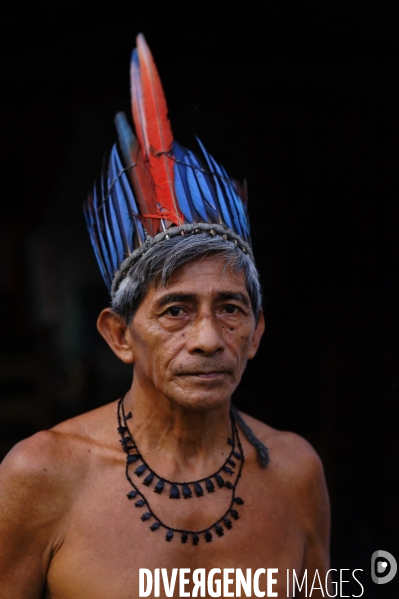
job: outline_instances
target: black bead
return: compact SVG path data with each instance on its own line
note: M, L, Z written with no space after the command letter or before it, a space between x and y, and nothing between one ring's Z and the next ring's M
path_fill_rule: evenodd
M210 531L208 529L205 533L205 538L206 542L211 542L212 540L212 535Z
M192 544L194 545L198 545L199 541L199 536L196 534L194 534L192 540Z
M134 505L137 507L141 507L145 504L145 500L143 499L138 499L140 500L136 501Z
M241 454L235 451L233 451L233 455L234 455L236 459L241 460L242 457Z
M230 489L233 489L234 487L234 485L229 481L225 481L225 486Z
M166 535L166 541L170 542L173 538L173 530L171 529L170 528Z
M159 522L155 522L150 526L150 530L154 531L158 529L160 526Z
M224 535L224 531L222 527L218 524L215 525L215 530L218 536L220 537Z
M123 446L124 445L130 441L131 441L131 438L129 437L125 437L120 440L120 442Z
M184 484L183 487L183 494L184 498L189 498L193 495L192 494L190 487L186 484Z
M134 499L137 495L137 491L133 490L131 491L127 494L128 499L129 498L130 499Z
M150 472L146 477L143 482L146 486L149 486L151 483L154 477L154 473L152 472Z
M214 488L215 488L213 483L212 483L211 479L207 478L205 482L206 484L207 491L210 493L210 492L214 492Z
M225 523L226 528L230 529L232 528L232 524L230 520L226 517L223 517L224 525Z
M226 464L224 467L223 465L223 470L228 473L231 474L233 474L233 470L229 467Z
M227 441L229 445L234 446L234 443L232 439L230 438L228 438Z
M221 488L225 485L225 482L221 475L217 473L216 475L215 473L215 478L220 489Z
M131 454L133 455L128 455L127 459L127 463L133 463L137 461L140 457L138 454Z
M194 484L195 490L197 497L199 497L203 495L203 490L199 482L197 482Z
M236 464L233 460L229 458L227 461L233 468L234 466L235 468Z
M242 498L238 497L237 496L234 500L238 505L242 505L244 504L244 500Z
M161 494L164 488L164 480L160 479L155 486L154 491L155 492L159 494Z
M180 493L177 485L173 483L170 492L170 498L180 498Z
M124 416L124 419L125 421L131 418L132 418L132 412L129 412L128 414Z
M142 464L134 471L137 476L141 476L147 468L145 464Z
M146 521L147 520L151 517L151 513L149 512L144 513L141 517L142 521Z
M239 519L239 515L237 511L235 509L231 509L230 512L232 516L235 520L238 520Z
M181 543L185 544L186 543L188 538L188 535L185 531L183 534L182 532L181 539Z
M135 446L129 445L122 445L122 449L127 453L129 453L130 450L135 449Z
M122 434L128 429L126 427L122 426L118 426L117 430L119 434L123 435Z

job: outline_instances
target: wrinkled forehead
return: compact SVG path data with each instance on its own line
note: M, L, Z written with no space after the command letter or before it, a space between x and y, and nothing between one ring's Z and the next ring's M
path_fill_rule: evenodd
M172 293L179 293L200 296L215 296L221 293L233 293L240 294L249 301L249 299L244 272L235 268L223 254L207 254L196 258L183 264L173 271L166 284L162 284L161 277L157 278L154 283L149 289L144 301L148 300L155 301L160 297Z

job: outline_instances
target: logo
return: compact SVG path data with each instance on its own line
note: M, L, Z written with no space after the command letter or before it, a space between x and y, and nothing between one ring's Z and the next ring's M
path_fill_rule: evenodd
M386 551L381 550L377 550L372 554L371 561L371 576L374 583L379 584L385 584L391 581L395 576L397 572L397 564L396 560L392 554Z

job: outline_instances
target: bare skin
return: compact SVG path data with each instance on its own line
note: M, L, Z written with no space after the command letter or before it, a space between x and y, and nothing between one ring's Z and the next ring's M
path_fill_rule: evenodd
M270 451L271 461L267 469L260 469L254 449L241 433L246 462L236 492L246 501L231 531L207 544L202 537L198 546L181 544L178 536L167 544L164 528L152 533L140 518L144 508L136 508L125 496L131 489L124 475L125 459L116 430L117 401L28 438L13 449L0 466L0 599L123 599L139 597L139 568L189 568L239 568L244 569L278 568L277 584L272 587L279 597L286 597L286 569L295 569L298 575L306 569L311 580L317 568L322 580L328 567L329 507L321 462L309 444L295 434L277 431L247 416L243 416ZM131 430L146 460L162 477L178 481L198 479L218 469L228 453L226 438L230 435L229 402L247 363L256 353L264 329L263 316L256 325L242 273L226 272L219 256L211 256L180 267L166 287L151 288L128 327L108 309L100 314L98 328L115 353L125 362L135 364L133 383L124 401L126 411L132 410ZM172 527L194 530L210 526L229 506L230 492L224 488L200 498L170 500L167 495L157 495L135 478L155 513ZM266 576L260 576L260 591L266 591ZM316 590L311 597L322 596Z

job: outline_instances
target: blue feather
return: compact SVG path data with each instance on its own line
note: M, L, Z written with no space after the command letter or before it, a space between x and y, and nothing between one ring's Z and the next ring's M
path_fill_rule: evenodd
M94 188L93 193L93 209L95 217L95 221L97 225L97 230L101 249L108 275L108 277L112 282L114 269L112 258L109 247L105 240L104 235L106 235L105 229L106 229L103 216L103 210L98 205L98 196L96 188Z
M221 187L224 191L224 195L227 199L229 206L233 219L234 226L232 227L241 237L242 235L241 225L240 221L235 204L231 196L231 191L230 187L225 180L225 177L219 165L211 155L210 159L214 167L216 173L219 177L219 182Z
M136 205L135 198L128 179L125 173L120 178L120 183L123 191L127 206L127 216L126 229L128 233L130 252L133 252L136 246L134 238L137 235L139 245L143 244L146 238L143 225L138 218L139 213Z
M123 191L119 180L119 176L122 169L122 165L120 161L115 144L112 149L109 164L109 179L113 185L110 191L110 209L113 209L116 219L118 228L114 231L117 241L118 253L125 257L130 254L129 241L129 225L127 228L125 224L130 224L128 220L128 214L126 208L126 204Z
M203 204L207 214L207 222L217 222L219 219L219 213L212 193L212 189L204 174L202 165L191 151L188 151L188 159L193 167L193 172L198 186L201 192Z
M109 214L109 207L110 201L108 197L109 183L104 169L103 171L101 181L101 204L99 207L99 213L102 218L103 227L101 229L104 242L108 250L108 255L110 260L111 268L110 276L113 277L118 265L118 254L113 232L113 228L111 224L111 217Z
M87 226L89 231L91 243L94 250L95 256L99 265L101 274L103 278L107 288L109 289L111 285L111 281L109 279L108 274L99 245L98 234L96 230L97 228L95 224L94 217L92 213L92 205L91 207L89 201L84 204L84 213L86 221ZM91 201L92 204L92 198Z
M204 204L204 201L201 190L199 187L194 169L193 170L190 166L186 167L186 175L191 197L194 204L196 210L200 217L203 222L208 222L208 218ZM190 152L187 152L187 160L190 160Z
M125 228L129 244L130 252L133 252L135 246L134 239L134 235L137 234L139 243L140 246L144 242L146 238L143 225L138 218L139 210L126 172L123 172L119 178L119 182L122 189L123 197L126 204L126 213ZM122 170L122 166L118 154L117 158Z
M174 183L176 196L179 204L180 209L186 221L190 223L193 222L193 216L191 212L187 198L183 181L180 173L180 169L179 165L175 161L174 168Z
M127 176L126 172L123 172L123 166L116 148L115 149L115 165L118 176L116 184L124 231L127 241L127 248L126 255L134 251L134 234L137 233L141 245L145 239L143 224L137 219L138 209L132 189Z
M233 221L232 215L230 210L229 203L221 186L217 176L213 176L213 183L215 187L217 202L219 206L219 211L222 216L223 221L230 229L234 230ZM215 175L211 160L212 158L208 153L199 138L196 138L200 146L209 169L212 174Z
M181 146L175 142L173 144L173 153L176 160L174 165L175 185L175 190L179 205L180 208L187 222L198 222L197 214L193 205L187 180L186 173L186 168L182 163L186 163L186 150Z
M122 112L118 112L115 116L114 120L117 131L119 145L125 165L128 166L132 164L132 158L131 151L137 141L133 133L127 120L126 115Z
M220 165L221 170L226 180L226 186L228 189L229 196L231 200L232 204L235 208L240 223L241 233L242 238L246 240L247 234L247 222L244 209L243 203L237 192L233 182L229 177L224 167Z
M115 209L112 198L113 192L113 188L110 188L111 179L108 179L107 183L107 195L103 202L103 209L105 217L105 221L108 239L107 240L108 244L111 249L111 254L116 256L116 262L113 263L116 271L118 266L124 258L124 250Z

